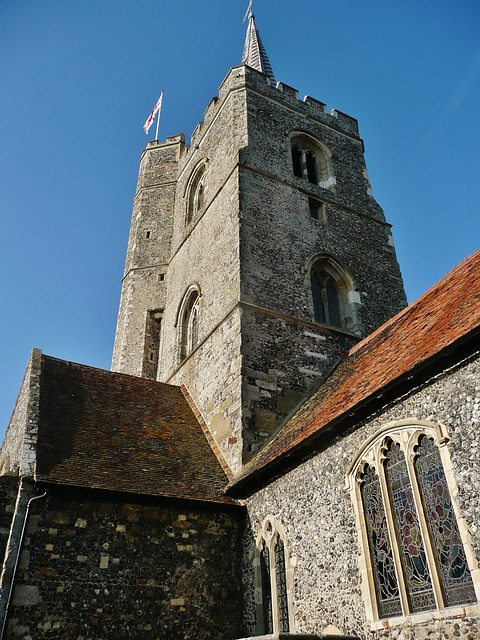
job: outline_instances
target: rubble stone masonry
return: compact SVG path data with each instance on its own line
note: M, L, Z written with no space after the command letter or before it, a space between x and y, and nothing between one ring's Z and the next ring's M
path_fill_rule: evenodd
M66 640L137 638L167 638L171 640L196 639L206 637L217 640L228 640L242 636L241 578L239 572L239 541L241 516L233 512L155 501L143 502L91 491L64 493L49 487L46 499L37 501L32 508L17 577L12 609L9 618L9 637L23 639L59 638Z
M389 225L372 194L356 120L337 111L328 114L323 104L311 98L299 100L296 90L281 83L272 88L266 76L246 66L231 69L192 135L190 146L184 146L183 136L173 136L164 143L150 142L142 157L128 248L112 369L186 385L235 473L259 450L299 401L312 390L345 351L404 307L406 301ZM309 269L319 256L331 260L348 274L347 311L341 328L315 322ZM294 135L305 136L328 154L328 177L322 175L321 161L318 157L318 180L314 183L293 174L291 142ZM192 353L180 356L182 321L180 312L187 290L194 285L198 293L198 341ZM190 212L192 186L200 169L203 182L202 200L200 208ZM148 321L156 309L161 317L161 325ZM316 219L311 213L312 200L321 212Z
M357 635L363 639L428 640L446 639L477 640L480 636L480 614L478 605L447 609L371 624L366 620L365 598L367 593L360 569L360 536L350 495L345 487L348 470L361 446L374 433L387 424L405 420L438 422L447 428L449 436L447 445L458 493L455 497L460 515L474 582L478 582L478 567L480 563L480 529L478 521L478 506L480 495L480 360L478 356L435 377L335 439L306 461L248 499L248 511L253 533L248 533L245 541L246 611L250 617L247 623L253 636L254 596L252 566L253 540L266 516L274 516L286 530L286 540L296 564L292 603L298 633L319 633L331 623L344 633Z

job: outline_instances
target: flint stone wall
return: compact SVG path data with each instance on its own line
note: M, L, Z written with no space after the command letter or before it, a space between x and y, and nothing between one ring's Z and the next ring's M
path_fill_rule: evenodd
M465 363L435 377L348 431L335 438L331 443L294 469L249 498L247 503L252 532L246 532L244 557L247 624L250 633L254 632L254 603L252 563L254 538L260 529L260 524L267 515L274 515L285 528L290 554L297 559L293 597L296 632L318 633L331 623L347 634L357 635L364 640L394 639L398 640L449 639L475 640L479 638L480 622L477 616L448 616L448 608L439 616L433 612L425 621L414 625L408 617L399 625L372 630L366 621L358 563L360 552L360 541L355 522L354 508L345 486L346 474L353 459L365 440L389 422L406 419L428 420L445 424L450 432L450 440L447 446L452 460L458 490L457 503L471 535L472 550L476 561L480 565L480 529L478 518L480 503L480 359L477 355Z
M19 482L18 476L0 476L0 562L3 562L13 517L17 495Z
M130 502L88 492L77 494L54 493L50 488L48 497L33 504L19 570L10 618L8 638L27 639L59 638L66 640L137 638L167 638L171 640L207 638L227 640L243 635L241 616L241 581L239 571L239 537L242 514L188 505Z

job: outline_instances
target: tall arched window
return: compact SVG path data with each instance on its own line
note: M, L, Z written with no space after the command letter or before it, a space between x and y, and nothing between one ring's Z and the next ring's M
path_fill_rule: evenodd
M257 602L257 631L261 634L268 634L292 631L293 624L289 602L290 584L293 580L293 570L289 565L286 550L285 533L280 524L273 517L269 516L263 521L261 531L256 541L258 556L257 564L258 568L257 575L257 594L260 594L261 600Z
M196 286L192 285L185 295L178 314L179 332L179 361L183 360L198 346L198 320L199 292Z
M319 269L312 272L311 276L312 290L312 294L314 309L314 317L315 321L333 325L341 328L342 324L340 317L339 304L339 292L335 280L330 274L325 271Z
M204 204L205 190L205 164L202 163L200 166L195 169L189 181L187 188L187 203L186 224L189 224L194 217L202 208Z
M362 538L364 557L364 570L371 596L372 609L369 613L374 620L478 603L465 548L451 495L453 477L448 482L438 442L446 443L445 433L425 423L417 425L400 423L372 440L359 455L351 470L349 483L357 510ZM443 458L449 454L443 446Z
M327 146L306 133L294 133L290 138L292 162L293 172L295 176L303 179L313 184L318 185L326 189L332 188L335 184L335 180L333 173L331 159L331 153Z
M331 258L326 256L318 256L311 260L310 273L310 280L313 317L314 321L345 329L360 334L361 330L357 307L360 303L360 296L354 289L352 280L343 268Z

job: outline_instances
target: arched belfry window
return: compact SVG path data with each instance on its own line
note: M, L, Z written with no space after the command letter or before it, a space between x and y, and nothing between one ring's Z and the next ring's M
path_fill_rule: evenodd
M291 152L293 173L296 177L301 178L313 184L318 185L326 189L330 189L334 187L336 182L333 173L331 158L331 153L327 146L315 138L305 133L292 133L290 137Z
M339 292L334 277L327 272L320 269L317 269L311 272L312 294L314 309L314 317L315 321L333 325L338 327L342 326L339 307Z
M179 361L183 360L198 346L198 333L199 305L200 293L197 285L192 285L187 291L180 306L177 318L179 349Z
M257 633L262 634L269 634L293 631L293 618L291 614L290 596L291 586L293 582L293 570L287 551L285 535L283 528L275 518L268 516L262 523L261 531L256 540L257 555L256 560L256 578L258 599L256 604L257 618Z
M462 520L458 518L452 497L455 481L451 472L449 479L445 470L451 467L445 443L448 437L445 430L436 424L402 421L374 436L358 455L350 470L348 484L356 509L363 550L363 570L370 594L368 611L372 620L390 618L452 607L463 607L478 603L472 576L474 558L465 543L468 534Z
M187 185L187 201L186 224L189 224L197 213L203 208L205 197L205 164L201 163L194 171Z
M361 335L361 329L358 308L360 304L360 295L354 290L353 281L344 269L335 261L331 258L326 256L315 256L310 261L308 269L310 277L310 282L313 319L317 322L344 329Z

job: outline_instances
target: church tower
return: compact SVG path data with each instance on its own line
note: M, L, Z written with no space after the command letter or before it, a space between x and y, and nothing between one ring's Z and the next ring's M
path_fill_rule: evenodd
M356 119L335 110L327 114L324 104L308 96L300 101L296 90L276 80L250 10L242 64L230 70L191 137L191 145L186 147L183 134L148 143L141 157L123 282L112 370L186 386L234 472L238 471L276 430L301 399L311 391L349 348L404 307L406 300L389 225L372 194Z

